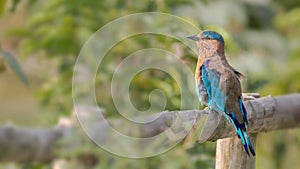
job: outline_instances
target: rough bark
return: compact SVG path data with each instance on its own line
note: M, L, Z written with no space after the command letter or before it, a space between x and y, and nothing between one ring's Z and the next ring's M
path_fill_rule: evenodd
M0 161L10 161L23 162L36 161L47 162L52 160L55 156L54 150L58 148L56 144L60 139L71 136L75 125L76 124L71 125L63 126L57 126L53 128L27 128L9 125L0 126ZM246 109L248 110L249 126L248 132L252 133L267 132L273 130L292 128L300 127L300 94L292 94L288 95L275 97L270 96L245 102ZM201 127L202 132L198 140L201 141L214 141L221 138L231 137L235 135L234 131L231 125L222 117L220 122L214 119L217 117L216 113L208 113L208 111L192 110L184 111L163 112L158 119L150 123L143 125L138 125L140 137L147 137L155 135L169 128L176 119L180 118L182 123L189 121L200 120L204 118L207 118L206 122ZM117 119L108 120L112 125L121 126L127 125L128 121ZM183 131L179 133L173 133L178 138L183 138L189 131ZM100 131L103 126L100 122L94 122L97 124L90 124L95 126L95 130ZM100 133L99 138L104 138L108 136L104 133ZM87 137L84 135L72 136L75 137ZM149 117L141 117L146 119ZM131 132L130 130L125 132Z

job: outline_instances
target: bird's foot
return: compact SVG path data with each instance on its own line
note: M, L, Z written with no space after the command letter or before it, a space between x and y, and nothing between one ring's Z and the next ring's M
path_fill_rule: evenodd
M209 107L205 107L204 109L205 111L209 111L211 109Z
M213 109L210 109L208 110L216 115L220 114L219 113L219 112Z
M209 113L213 112L211 113L217 113L217 111L215 111L215 110L208 107L206 107L205 106L204 111L208 111Z
M210 113L220 114L218 112L218 111L215 110L208 107L206 107L202 110L207 111Z

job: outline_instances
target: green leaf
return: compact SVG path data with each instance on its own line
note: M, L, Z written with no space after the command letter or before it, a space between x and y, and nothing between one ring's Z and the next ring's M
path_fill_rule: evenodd
M16 9L18 4L20 3L20 0L12 0L12 5L10 9L11 12L15 12Z
M0 15L2 15L4 13L7 2L7 0L0 0ZM22 1L18 0L12 0L11 3L10 11L13 12L15 12L17 5Z
M16 59L10 54L4 51L0 51L0 57L2 57L7 61L10 66L16 73L24 84L27 85L28 85L28 80L24 72Z
M5 9L6 4L7 0L1 0L0 3L0 15L2 15Z

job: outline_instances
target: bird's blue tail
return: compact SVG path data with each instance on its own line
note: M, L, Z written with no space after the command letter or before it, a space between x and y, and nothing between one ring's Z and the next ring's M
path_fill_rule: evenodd
M253 157L254 156L256 155L255 151L247 134L246 131L245 123L240 124L236 118L235 114L232 112L231 114L227 114L225 115L230 117L228 118L233 125L237 134L237 136L241 139L243 146L245 150L248 155L249 156L250 156L249 151L249 149Z

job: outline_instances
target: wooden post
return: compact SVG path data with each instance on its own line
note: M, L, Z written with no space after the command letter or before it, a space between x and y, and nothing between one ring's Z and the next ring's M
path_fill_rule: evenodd
M241 141L236 135L235 137L231 137L217 140L216 155L216 164L215 169L255 169L255 157L248 157L241 143ZM243 94L244 101L249 100L255 99L260 97L260 95L256 93L251 93L247 94ZM256 145L256 142L257 134L249 134L250 139L254 149L255 149Z

